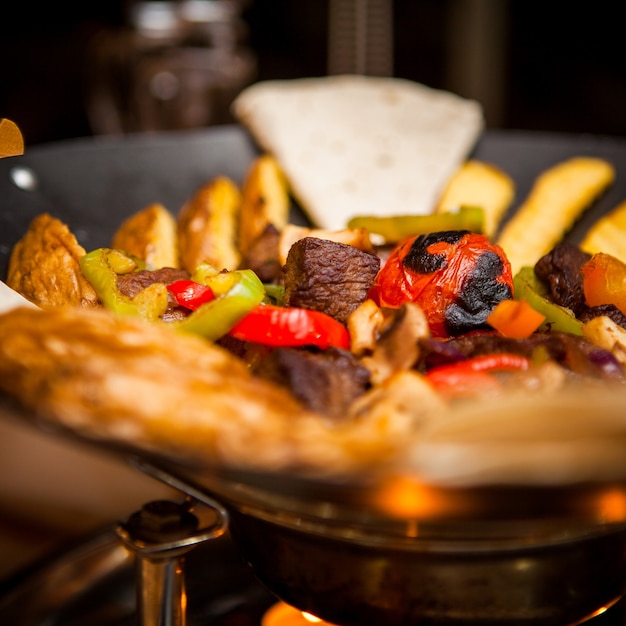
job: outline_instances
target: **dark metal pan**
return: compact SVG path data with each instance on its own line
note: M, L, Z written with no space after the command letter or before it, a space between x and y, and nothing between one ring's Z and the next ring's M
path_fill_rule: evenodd
M260 579L287 602L344 626L385 622L392 624L574 624L621 597L625 585L626 531L623 518L603 518L603 496L625 497L622 484L600 484L590 489L506 489L448 493L456 514L429 519L387 517L372 505L374 492L366 479L360 484L320 484L299 479L215 471L200 474L162 459L152 459L130 446L114 451L126 457L137 456L139 469L191 495L219 499L229 511L232 533ZM76 141L27 149L24 156L0 160L0 276L5 274L10 250L36 214L47 211L68 223L86 249L107 245L116 226L125 217L152 202L160 202L174 212L203 183L215 174L225 174L240 182L257 149L245 131L234 125L201 131ZM542 170L570 156L599 156L609 159L618 170L615 183L568 235L571 241L578 241L590 223L626 198L626 140L598 137L491 131L484 134L473 156L499 166L513 177L518 188L513 212ZM455 508L470 497L470 509ZM305 219L294 207L294 222ZM4 402L5 413L13 410Z

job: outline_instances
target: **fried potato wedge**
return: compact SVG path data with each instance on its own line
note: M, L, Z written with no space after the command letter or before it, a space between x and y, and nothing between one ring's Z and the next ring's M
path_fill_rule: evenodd
M491 239L496 233L504 214L511 204L515 195L515 183L509 175L499 168L491 164L475 160L469 160L463 164L451 178L440 199L435 209L435 213L443 213L455 210L463 206L473 206L482 208L484 213L483 233Z
M373 252L375 248L371 240L369 232L366 228L349 228L338 230L328 230L304 227L291 224L287 224L283 229L280 236L279 245L279 260L282 266L285 264L289 250L294 243L299 240L306 237L313 237L350 245L367 252Z
M282 230L288 221L290 204L287 181L276 159L270 155L264 154L255 159L248 170L242 188L242 198L239 218L237 242L241 252L245 254L254 241L263 233L269 224L273 225L278 231Z
M176 219L161 203L153 203L126 219L115 232L111 244L111 248L123 250L146 262L148 267L156 269L166 267L179 268L179 261Z
M580 245L581 249L591 254L602 252L609 254L626 263L626 201L624 201L606 215L599 219L587 232Z
M236 231L241 201L241 193L239 187L227 176L217 176L199 189L181 208L177 221L179 254L181 267L192 273L200 263L209 263L219 270L235 270L241 261L236 242Z
M10 256L6 284L30 301L42 308L73 306L88 308L100 305L97 296L92 286L82 275L78 260L87 253L65 223L47 213L42 213L32 220L26 233L15 245Z
M575 157L557 164L544 172L537 178L529 194L510 221L504 227L496 242L503 248L509 259L514 273L524 266L534 266L538 259L558 244L580 216L607 187L615 180L615 167L604 159L589 157Z

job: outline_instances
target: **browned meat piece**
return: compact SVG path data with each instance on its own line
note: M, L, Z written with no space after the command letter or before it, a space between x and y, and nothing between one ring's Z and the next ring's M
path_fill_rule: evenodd
M119 275L117 281L118 287L123 294L131 298L136 296L137 294L150 285L159 282L168 285L178 280L189 278L189 274L184 270L171 268L163 268L156 270L141 270L127 274Z
M134 297L143 290L152 284L159 282L167 285L182 279L188 279L189 275L187 271L182 269L168 268L162 268L155 270L141 270L127 274L119 275L117 281L118 287L123 294L129 297ZM168 293L168 306L166 311L162 317L163 321L172 321L186 317L190 311L178 306L176 301L172 294Z
M349 316L366 298L380 268L380 259L375 255L358 249L349 245L311 237L305 237L292 245L284 268L285 304L321 311L333 317L345 324Z
M534 268L537 276L545 283L549 290L551 298L555 303L570 309L578 316L586 308L583 284L583 279L580 269L585 262L590 259L589 255L573 244L559 244L553 250L539 259Z
M303 349L291 348L276 348L264 359L256 363L253 371L259 376L289 389L294 397L310 410L338 418L347 417L350 404L367 390L370 373L351 353L332 348L322 352L314 352Z
M282 268L278 255L280 237L280 233L273 224L268 224L264 231L254 240L246 251L240 267L252 269L263 283L277 284L283 280Z
M601 305L592 307L586 307L578 316L581 321L585 323L597 317L605 316L611 319L616 324L626 329L626 316L614 305L610 304Z

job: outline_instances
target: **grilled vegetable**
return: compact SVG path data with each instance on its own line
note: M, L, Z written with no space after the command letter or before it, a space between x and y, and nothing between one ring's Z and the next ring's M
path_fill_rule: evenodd
M530 193L511 219L503 228L497 242L504 250L508 257L514 274L526 266L534 266L538 259L552 249L562 238L580 216L607 187L613 182L615 175L614 167L607 161L598 158L576 157L560 163L542 173L536 180Z
M527 338L538 329L545 320L545 315L537 311L525 300L514 300L513 299L500 301L491 313L487 316L487 323L501 334L506 337L517 339Z
M230 332L231 335L241 340L273 346L314 346L323 349L333 346L349 350L350 340L347 328L335 319L321 312L297 307L284 307L267 304L260 304L237 323Z
M191 273L200 263L208 263L219 269L235 270L239 265L240 256L236 243L236 226L240 208L241 196L239 189L233 181L224 176L218 176L200 188L184 205L179 213L177 223L181 267Z
M516 299L525 300L537 311L546 317L542 327L582 336L582 324L569 309L548 301L546 288L537 277L532 267L524 267L514 276L514 291Z
M168 291L174 296L177 304L191 310L195 310L202 305L214 299L215 295L210 287L192 280L181 279L167 286Z
M276 160L272 156L265 154L256 158L249 169L243 184L241 204L236 241L241 253L245 254L254 241L265 231L266 227L270 224L280 231L287 224L290 205L287 182Z
M111 242L111 248L123 250L136 257L145 261L147 267L155 269L166 267L179 268L179 261L176 219L162 204L153 203L126 219L116 231Z
M590 306L598 306L606 304L613 304L626 316L626 263L608 254L602 253L597 253L581 267L581 271L583 275L583 286L586 302Z
M626 201L624 201L609 213L598 220L589 230L583 239L580 245L581 249L586 252L593 255L599 252L610 254L626 263Z
M181 332L199 335L210 341L214 341L226 335L235 325L240 320L262 302L265 294L263 285L255 274L250 270L238 270L230 272L221 272L207 278L207 285L216 297L203 304L182 321L170 322Z
M137 316L152 321L157 320L167 309L168 304L167 287L162 283L155 283L143 290L133 298L126 297L119 289L117 283L118 274L131 272L138 268L135 261L118 250L106 248L99 248L84 255L80 260L80 267L83 274L93 287L101 303L108 309L121 316Z
M433 336L444 337L463 333L485 327L487 317L500 300L509 299L513 296L513 281L508 261L499 247L492 243L483 235L461 231L445 231L408 239L393 250L378 276L371 297L383 307L398 307L404 302L416 302L424 309Z
M463 164L450 180L435 210L438 214L448 212L467 206L480 207L484 212L482 232L490 239L495 235L503 216L513 200L515 192L515 185L512 179L506 173L496 166L476 160L469 160Z
M387 217L369 216L357 216L349 220L348 227L353 229L358 228L365 228L369 233L381 236L386 244L395 244L409 237L434 232L452 230L466 230L479 233L483 232L484 220L484 210L477 206L463 206L455 210L427 215L408 215Z
M451 397L474 396L478 394L486 394L500 390L500 382L489 372L504 371L502 370L514 371L527 370L530 366L530 360L520 355L509 353L499 353L478 356L470 358L451 364L434 367L426 373L426 378L441 394Z

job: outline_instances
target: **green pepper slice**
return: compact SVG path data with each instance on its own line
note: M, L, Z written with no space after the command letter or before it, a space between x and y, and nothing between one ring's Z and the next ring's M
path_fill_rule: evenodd
M482 233L484 225L484 212L481 207L463 206L457 211L444 212L435 214L421 215L409 215L382 217L378 216L359 216L351 218L347 224L349 228L365 228L371 233L381 236L387 244L399 242L411 236L451 230L467 230L477 233Z
M226 335L235 325L240 320L264 300L265 294L264 285L252 270L237 270L229 272L222 272L212 275L206 274L203 282L212 289L217 298L202 305L183 320L171 323L181 332L199 335L210 341L214 341Z
M539 330L550 329L575 335L582 335L583 323L575 317L571 310L551 302L546 298L547 290L535 274L533 267L526 266L520 269L514 278L514 292L516 300L525 300L536 310L545 316L545 320Z
M137 269L137 264L132 258L124 255L121 251L107 248L98 248L86 254L78 261L83 274L93 287L101 303L108 309L121 316L138 316L153 322L161 317L167 308L168 304L167 288L164 284L158 283L151 285L132 298L121 293L117 284L117 275L128 273Z

